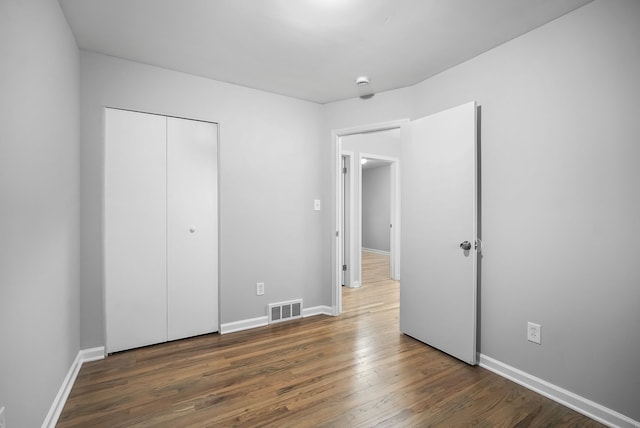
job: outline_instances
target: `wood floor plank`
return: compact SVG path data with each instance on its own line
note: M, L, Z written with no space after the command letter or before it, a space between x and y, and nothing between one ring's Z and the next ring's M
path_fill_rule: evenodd
M343 288L343 313L340 317L317 316L225 335L212 334L119 353L83 365L57 425L61 428L84 427L307 427L442 427L447 426L526 427L530 426L599 427L598 423L482 368L469 366L399 332L399 283L389 278L389 257L363 251L363 278L361 288Z

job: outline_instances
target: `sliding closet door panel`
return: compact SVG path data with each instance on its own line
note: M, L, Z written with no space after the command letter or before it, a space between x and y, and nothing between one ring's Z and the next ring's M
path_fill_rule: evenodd
M218 331L218 273L217 145L217 124L173 118L168 118L167 210L168 235L168 336L170 340Z
M167 341L166 252L166 117L112 109L106 109L105 146L105 209L104 213L105 295L107 352L113 352Z

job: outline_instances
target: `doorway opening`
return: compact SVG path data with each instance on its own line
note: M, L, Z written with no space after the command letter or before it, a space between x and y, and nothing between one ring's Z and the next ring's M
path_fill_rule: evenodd
M356 288L362 284L362 250L363 246L362 233L362 195L363 159L381 163L389 166L389 235L390 277L399 281L400 276L400 148L402 140L406 138L409 120L408 119L334 131L335 151L335 212L336 240L333 253L334 267L332 297L333 315L342 313L342 286ZM388 142L395 142L395 147L391 150Z
M400 268L398 263L399 245L400 202L399 198L400 190L399 170L400 164L400 158L374 154L360 153L360 184L358 201L359 207L359 246L362 252L376 253L389 256L389 278L398 281L400 280ZM360 259L360 268L363 263Z

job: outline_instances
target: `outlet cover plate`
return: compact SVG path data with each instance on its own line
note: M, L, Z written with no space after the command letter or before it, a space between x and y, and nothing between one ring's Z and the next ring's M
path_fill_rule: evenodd
M264 295L264 288L265 290L264 283L262 282L260 282L256 284L256 294L259 295Z
M539 344L541 344L541 325L532 322L528 322L527 327L527 340L534 343Z

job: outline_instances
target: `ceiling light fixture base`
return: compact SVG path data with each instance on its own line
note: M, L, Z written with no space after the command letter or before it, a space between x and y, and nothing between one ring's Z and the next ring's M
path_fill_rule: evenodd
M369 85L370 81L368 76L360 76L356 78L356 82L357 86L364 86Z

